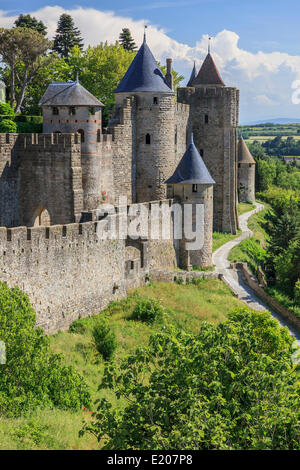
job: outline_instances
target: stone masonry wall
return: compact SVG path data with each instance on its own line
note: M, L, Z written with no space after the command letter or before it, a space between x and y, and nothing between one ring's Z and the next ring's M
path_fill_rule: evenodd
M18 158L15 150L15 146L18 135L16 134L0 134L0 226L4 226L11 227L19 225L19 212L18 189Z
M242 163L238 163L238 192L239 202L255 202L255 164L240 162Z
M38 209L43 206L49 213L51 225L71 223L79 220L83 209L83 201L80 140L77 135L71 134L21 134L17 141L15 150L18 155L19 163L19 203L20 225L32 226Z
M178 89L178 102L190 104L189 131L193 131L195 143L211 175L215 181L214 190L214 230L236 233L237 227L237 170L237 148L236 141L237 135L239 93L237 89L226 87L212 87L195 88L191 87Z

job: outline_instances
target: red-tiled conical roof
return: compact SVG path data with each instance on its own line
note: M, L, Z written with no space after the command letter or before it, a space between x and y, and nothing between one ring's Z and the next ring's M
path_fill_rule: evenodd
M197 76L193 81L193 86L202 85L210 85L225 86L225 85L220 75L213 59L210 53L208 53L205 59Z

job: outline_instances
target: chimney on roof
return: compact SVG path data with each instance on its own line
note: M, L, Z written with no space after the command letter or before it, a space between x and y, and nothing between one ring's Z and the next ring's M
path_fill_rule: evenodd
M166 66L167 70L165 78L166 80L166 82L170 89L173 89L173 84L172 67L172 60L171 58L167 58L166 61Z

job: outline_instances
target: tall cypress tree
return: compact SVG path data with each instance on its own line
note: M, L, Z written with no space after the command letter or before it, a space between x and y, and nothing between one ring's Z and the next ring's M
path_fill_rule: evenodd
M137 48L135 43L131 35L131 33L129 29L127 28L123 28L121 33L120 34L119 38L119 42L123 47L124 49L129 51L133 51Z
M75 27L74 22L71 16L67 14L62 14L59 19L53 46L53 50L57 52L60 56L68 60L71 50L74 46L78 46L82 51L83 47L83 40L80 31Z

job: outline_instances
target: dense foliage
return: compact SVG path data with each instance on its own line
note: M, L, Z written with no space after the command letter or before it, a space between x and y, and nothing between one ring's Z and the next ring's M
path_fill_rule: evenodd
M104 360L111 360L115 353L117 346L116 334L112 328L111 328L107 319L100 319L92 329L92 334L95 346L97 350L102 356Z
M17 288L9 289L5 283L0 283L0 339L6 345L6 364L0 366L0 415L15 416L37 407L50 406L66 409L78 409L89 404L90 398L89 392L86 384L82 377L71 367L64 366L61 355L52 354L49 349L49 339L40 328L35 328L35 314L26 295Z
M69 15L64 13L60 16L57 27L56 34L54 38L53 46L53 50L68 61L72 48L75 46L79 47L82 51L83 45L83 41L80 31L75 27L73 18Z
M132 51L136 50L137 47L131 35L131 33L129 29L127 28L123 28L121 33L120 34L119 38L119 42L123 47L125 50Z
M144 298L140 297L137 301L136 305L132 313L132 319L150 324L156 322L162 321L164 314L164 310L160 302L155 299L149 298Z
M47 35L47 29L45 25L42 21L39 21L34 17L28 14L26 15L20 14L16 21L14 23L16 27L30 28L45 36Z
M299 370L292 360L294 346L287 330L279 327L278 323L266 313L252 312L242 309L229 314L229 320L216 327L207 323L203 323L198 334L190 334L168 328L163 332L150 337L149 347L139 349L121 362L120 368L112 364L107 365L100 389L108 388L115 392L117 399L125 399L127 405L118 410L107 400L101 399L90 423L85 426L82 432L92 432L107 449L265 449L300 449L299 421L300 415Z
M0 133L16 133L17 131L17 126L15 122L13 120L9 119L4 119L0 121Z
M0 103L0 117L1 115L10 116L14 116L14 111L10 105L9 103Z

